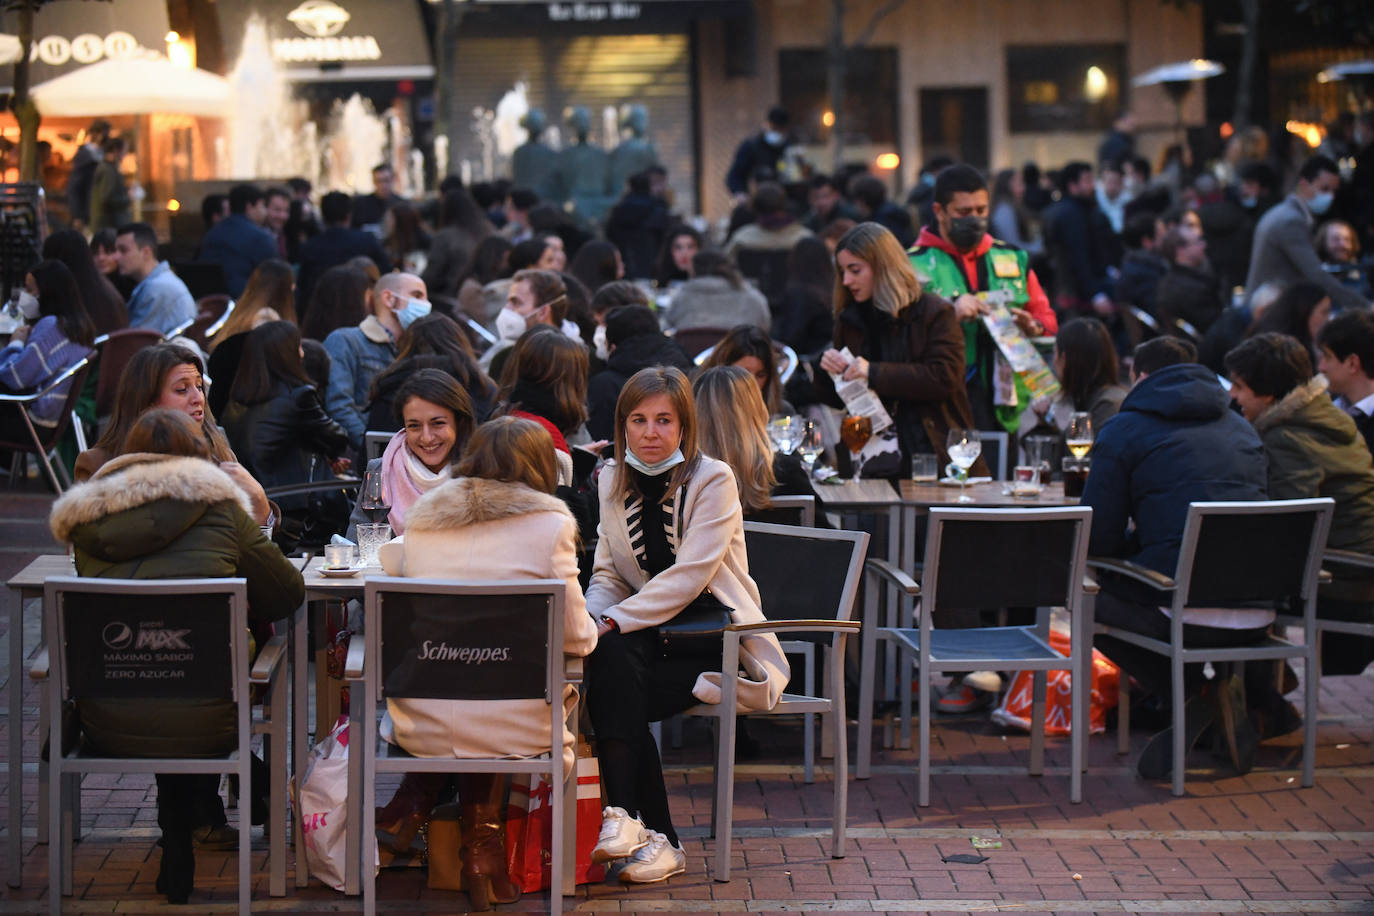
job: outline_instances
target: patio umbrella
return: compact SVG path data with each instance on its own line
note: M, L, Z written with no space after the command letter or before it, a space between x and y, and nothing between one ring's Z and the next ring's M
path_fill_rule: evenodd
M1181 138L1183 134L1182 103L1194 81L1218 76L1226 70L1222 64L1204 59L1197 58L1161 65L1133 78L1132 85L1139 87L1154 85L1162 86L1175 105L1175 131Z
M30 93L41 114L60 117L87 117L138 114L181 114L209 117L222 117L230 101L231 86L224 78L204 70L178 66L161 57L131 59L106 59L35 86Z

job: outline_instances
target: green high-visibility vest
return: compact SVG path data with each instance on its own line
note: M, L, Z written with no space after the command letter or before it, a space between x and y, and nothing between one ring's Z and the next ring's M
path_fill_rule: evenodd
M910 261L925 288L950 301L965 293L1004 291L1011 295L1007 306L1024 307L1029 301L1028 274L1028 256L1022 249L995 240L979 264L977 273L978 289L971 289L963 267L947 252L933 246L918 246L907 251ZM995 352L996 346L981 320L976 319L961 322L965 337L966 365L974 368L990 391L992 384L993 362L991 358L979 359L980 343ZM1018 374L1015 378L1017 406L993 406L1000 424L1011 433L1017 431L1020 415L1029 404L1030 394Z

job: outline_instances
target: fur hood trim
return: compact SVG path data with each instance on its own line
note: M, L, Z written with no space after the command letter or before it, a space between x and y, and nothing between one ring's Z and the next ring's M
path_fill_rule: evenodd
M75 486L54 503L50 516L50 528L58 542L67 543L74 529L102 518L161 500L211 504L229 500L237 502L251 519L252 510L249 498L223 470L206 460L149 453L130 453L109 461L88 481Z
M450 481L427 493L413 504L405 518L407 533L425 530L443 530L459 528L474 524L542 512L555 512L572 520L572 514L563 501L554 496L539 492L523 484L482 478L465 477Z
M1289 420L1297 413L1317 398L1327 396L1328 382L1324 375L1317 374L1306 383L1299 385L1278 401L1263 411L1255 420L1253 425L1258 433L1262 433Z

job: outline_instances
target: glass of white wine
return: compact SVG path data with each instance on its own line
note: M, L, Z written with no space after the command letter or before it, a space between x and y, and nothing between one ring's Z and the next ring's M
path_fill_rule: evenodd
M1066 445L1075 459L1082 459L1087 455L1093 445L1094 433L1090 414L1086 412L1074 412L1071 417L1065 435Z
M814 476L816 461L823 452L824 446L820 428L815 421L806 420L802 425L800 437L796 450L801 456L806 465L808 476Z
M976 430L952 428L948 433L946 445L951 462L959 468L961 473L959 477L961 492L958 502L969 503L973 501L966 493L967 471L977 460L981 453L981 441Z

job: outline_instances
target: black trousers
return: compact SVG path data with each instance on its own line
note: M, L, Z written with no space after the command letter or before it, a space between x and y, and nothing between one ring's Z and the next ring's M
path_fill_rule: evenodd
M1170 665L1167 657L1109 636L1096 636L1093 645L1151 693L1164 697L1170 696ZM1104 591L1097 596L1095 618L1099 622L1167 642L1170 637L1171 618L1154 605L1139 603ZM1219 647L1251 644L1265 637L1269 628L1233 629L1184 624L1183 631L1184 643L1190 647ZM1185 693L1189 698L1201 690L1204 680L1201 663L1192 663L1184 666Z
M595 732L601 777L608 804L639 815L647 828L663 833L677 846L678 839L671 821L659 752L648 726L699 703L691 692L699 674L709 666L699 659L664 659L659 648L657 627L626 633L614 630L602 637L588 662L586 679L588 709Z

